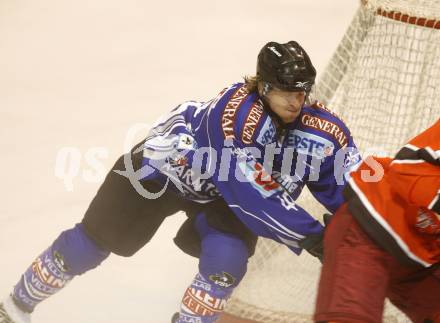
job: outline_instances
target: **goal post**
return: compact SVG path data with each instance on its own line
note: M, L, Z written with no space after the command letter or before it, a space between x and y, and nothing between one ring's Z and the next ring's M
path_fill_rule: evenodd
M394 155L406 141L436 121L440 116L440 1L424 0L361 0L359 8L330 61L320 77L313 95L340 116L351 130L355 141L364 156L368 154ZM270 323L295 322L311 322L320 270L320 263L305 252L300 256L296 256L285 247L267 239L259 238L255 255L250 259L247 274L232 296L226 307L228 315L242 319L233 322L259 322ZM324 211L306 190L297 202L318 219ZM406 317L387 302L383 322L410 322Z

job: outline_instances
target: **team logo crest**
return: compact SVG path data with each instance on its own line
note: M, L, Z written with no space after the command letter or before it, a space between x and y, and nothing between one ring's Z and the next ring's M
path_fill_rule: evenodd
M66 272L70 269L69 268L66 264L64 258L58 251L53 251L54 261L57 266L61 271Z
M179 135L177 145L177 149L182 150L193 150L197 149L197 144L194 138L194 137L184 133Z
M300 82L302 81L297 81L295 85L297 87L305 89L308 87L308 83L309 83L308 81Z
M210 275L209 278L212 281L217 285L218 285L225 288L232 286L235 283L236 279L230 274L226 272L222 272L221 276L220 274Z

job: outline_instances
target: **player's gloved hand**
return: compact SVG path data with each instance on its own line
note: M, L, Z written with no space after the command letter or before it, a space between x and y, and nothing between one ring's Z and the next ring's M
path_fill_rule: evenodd
M307 251L312 255L318 258L321 262L322 264L323 260L324 248L323 243L324 229L321 233L317 234L313 234L309 235L304 239L299 242L300 247L306 250ZM324 214L323 216L325 227L329 224L332 215L330 214Z

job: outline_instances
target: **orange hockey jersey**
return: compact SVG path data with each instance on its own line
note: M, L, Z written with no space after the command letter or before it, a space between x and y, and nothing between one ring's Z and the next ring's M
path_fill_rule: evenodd
M352 214L363 228L376 243L393 255L403 263L412 265L416 264L427 267L440 262L440 135L440 118L434 125L414 138L398 152L394 159L388 158L369 157L365 159L359 168L354 172L344 192L350 210Z

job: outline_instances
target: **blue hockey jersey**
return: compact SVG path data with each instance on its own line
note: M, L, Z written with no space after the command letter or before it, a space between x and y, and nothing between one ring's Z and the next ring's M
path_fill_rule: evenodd
M263 102L257 93L249 91L244 83L236 83L225 89L215 98L207 102L188 101L180 105L156 122L144 143L142 179L155 179L185 198L200 203L205 203L222 197L239 219L255 234L283 243L296 252L301 252L297 243L307 235L321 233L323 226L295 202L305 185L319 202L332 213L343 203L342 190L347 180L346 175L360 159L349 131L342 121L319 103L304 107L295 122L280 128L275 120L265 111Z

